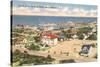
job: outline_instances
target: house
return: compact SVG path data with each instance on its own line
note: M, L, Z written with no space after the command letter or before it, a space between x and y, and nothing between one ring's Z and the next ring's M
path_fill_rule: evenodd
M58 36L57 36L53 34L47 34L43 35L41 41L42 41L42 45L43 43L45 48L46 45L50 46L57 45L58 41Z
M17 29L24 29L25 28L23 24L19 24L14 27Z
M95 27L94 29L93 27L92 32L96 32L97 31Z
M59 39L60 41L64 41L65 40L65 36L60 36Z
M78 39L78 37L75 33L72 37L74 39Z
M85 40L90 36L87 34L83 33L84 38L82 39Z
M66 40L66 36L64 34L60 34L58 39L59 41L63 41Z

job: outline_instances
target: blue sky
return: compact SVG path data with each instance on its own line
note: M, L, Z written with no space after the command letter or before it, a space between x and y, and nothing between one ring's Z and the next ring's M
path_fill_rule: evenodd
M13 10L13 14L16 15L53 15L54 12L55 16L61 16L59 15L64 16L97 16L97 6L95 5L89 5L77 4L63 3L57 3L51 2L53 3L49 2L44 2L30 1L17 1L19 0L15 1L15 0L13 2L13 7L15 7L11 10Z
M50 3L47 4L49 5L57 6L58 8L59 5L64 8L68 7L70 11L71 10L77 8L83 9L86 10L96 10L97 8L97 6L95 5L86 5L74 4L69 4L63 3L65 4L61 3L51 3L53 4ZM20 1L16 0L13 0L13 5L17 7L17 6L22 5L28 5L32 4L32 5L37 4L48 5L46 4L48 3L42 2L38 3L40 2L34 2L26 1L22 1L18 0Z

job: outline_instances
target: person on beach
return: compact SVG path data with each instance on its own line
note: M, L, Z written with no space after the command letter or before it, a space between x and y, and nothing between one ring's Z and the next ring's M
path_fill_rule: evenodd
M67 52L66 55L69 56L69 52Z
M74 52L76 52L76 48L74 48Z
M60 54L62 54L62 51L60 51Z
M50 53L50 51L47 52Z
M54 51L54 54L56 54L56 51Z

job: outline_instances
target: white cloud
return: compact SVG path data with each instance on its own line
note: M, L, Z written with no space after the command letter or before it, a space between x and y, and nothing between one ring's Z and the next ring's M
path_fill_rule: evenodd
M51 15L49 16L54 15L55 15L59 16L57 15L61 16L59 15L66 16L97 16L97 10L86 10L82 8L75 8L71 10L72 9L68 9L70 8L68 7L61 9L59 9L55 8L57 9L49 8L35 8L31 9L33 8L19 7L13 7L13 15L44 15L42 14L47 15Z
M89 12L96 13L97 13L97 10L92 10Z
M64 11L69 11L69 8L67 7L60 10Z

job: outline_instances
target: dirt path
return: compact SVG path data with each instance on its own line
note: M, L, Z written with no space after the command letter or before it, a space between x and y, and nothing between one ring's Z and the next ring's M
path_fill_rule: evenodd
M80 51L81 47L83 44L84 43L96 43L96 41L92 41L84 40L85 41L81 40L73 40L69 41L66 41L59 43L60 44L56 46L51 48L51 49L48 50L52 56L53 55L55 51L57 55L58 53L58 55L62 53L65 53L70 52L68 53L73 54L73 52L77 52Z
M28 54L33 55L41 56L48 57L46 56L51 55L51 57L56 59L57 60L63 60L74 59L76 63L77 62L84 62L88 61L86 62L91 61L96 61L96 59L83 57L79 56L78 51L80 51L81 46L82 44L87 42L88 43L96 43L96 41L92 41L84 40L86 41L80 40L72 40L70 41L66 41L62 42L55 46L46 51L32 51L25 48L24 48L13 46L13 51L15 51L17 49L21 51L22 52L27 51Z

